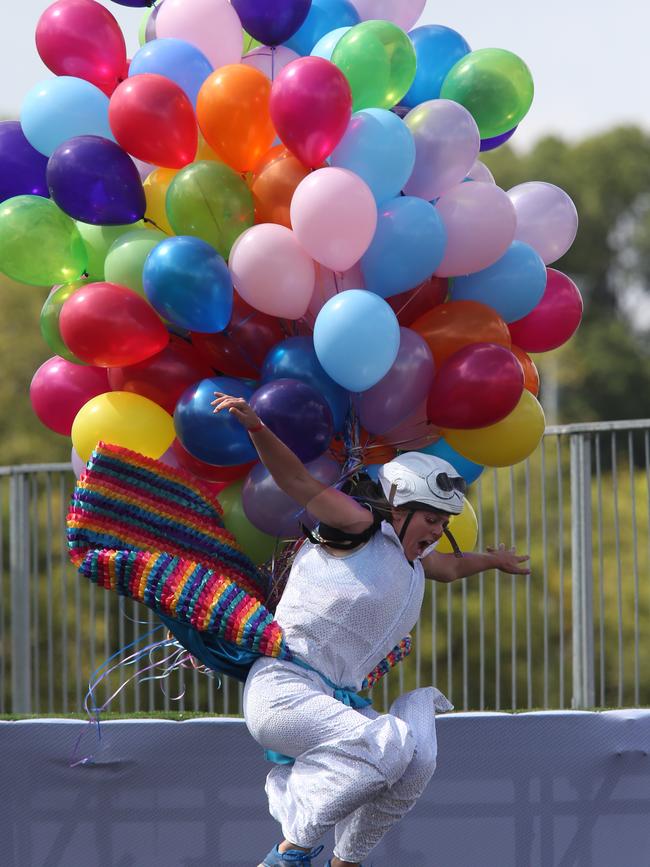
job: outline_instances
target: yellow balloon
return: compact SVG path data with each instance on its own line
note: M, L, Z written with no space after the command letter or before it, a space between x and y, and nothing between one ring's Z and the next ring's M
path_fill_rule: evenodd
M151 220L156 227L170 235L174 235L174 231L168 221L165 207L167 191L178 170L166 168L156 168L145 180L143 184L146 200L146 207L145 218Z
M478 536L478 524L475 512L470 502L465 498L462 514L452 516L449 522L449 529L453 535L461 551L472 551L476 544ZM447 537L443 536L436 548L436 551L442 553L453 553L453 549Z
M211 161L224 162L207 143L200 131L199 130L197 150L194 161L209 160Z
M72 426L71 436L74 448L81 459L87 461L98 442L102 441L124 447L156 459L162 456L172 443L175 433L172 416L151 400L135 393L116 391L97 395L83 405L77 414Z
M540 404L530 391L524 390L518 404L510 414L500 421L488 427L468 430L446 430L442 432L446 441L463 456L477 463L494 467L509 466L524 460L535 450L542 438L545 427L545 416Z

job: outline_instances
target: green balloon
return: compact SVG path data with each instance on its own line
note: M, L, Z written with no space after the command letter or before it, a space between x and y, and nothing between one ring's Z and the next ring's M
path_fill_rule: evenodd
M257 40L244 30L243 33L243 47L242 54L244 55L257 48L262 46L262 43Z
M104 266L105 280L125 286L145 297L142 279L145 260L152 249L169 236L160 230L144 228L126 232L119 237L111 246L105 260Z
M372 107L390 109L399 102L412 85L416 72L416 56L413 44L405 32L391 22L380 20L369 20L354 26L339 40L330 59L345 75L351 87L354 111Z
M465 107L475 119L482 139L491 138L501 135L519 124L527 113L532 103L534 92L534 86L531 72L523 60L513 53L503 49L487 48L473 51L462 58L454 65L445 78L440 94L441 98L456 101Z
M65 284L54 289L47 298L42 308L40 316L40 329L44 340L55 354L67 360L80 365L86 365L83 361L76 357L67 347L60 335L59 318L62 306L69 297L88 282L87 280L78 280L71 283Z
M52 200L33 195L22 195L5 200L0 206L0 270L12 279L32 285L43 286L70 282L78 278L84 273L87 263L87 251L75 222L58 208Z
M240 480L224 488L218 495L218 499L223 509L225 526L235 537L243 550L256 565L264 563L272 557L276 549L276 538L262 532L252 525L243 511L241 496L244 480Z
M88 255L88 261L86 269L90 282L102 282L105 278L104 265L105 259L112 244L122 235L137 228L144 228L145 224L142 220L135 224L108 226L87 224L76 220L76 225L84 242Z
M179 171L168 188L166 199L166 209L169 222L176 235L190 235L198 237L210 244L227 260L235 240L248 228L254 224L254 204L252 195L241 176L228 166L218 161L197 161Z
M138 32L138 41L141 48L146 44L146 32L149 19L154 10L154 5L152 5L145 10L141 17Z

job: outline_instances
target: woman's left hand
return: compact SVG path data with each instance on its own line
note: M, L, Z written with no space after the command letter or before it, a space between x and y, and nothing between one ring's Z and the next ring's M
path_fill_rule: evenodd
M494 568L509 574L530 574L530 568L524 565L530 561L529 555L518 555L515 548L506 548L505 544L501 543L496 547L487 547L486 550L494 559Z

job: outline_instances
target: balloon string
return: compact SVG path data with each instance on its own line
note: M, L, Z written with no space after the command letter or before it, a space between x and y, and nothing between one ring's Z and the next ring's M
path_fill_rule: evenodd
M271 47L271 80L274 81L275 75L275 47Z
M170 234L167 230L158 225L155 221L145 216L144 218L143 216L143 222L148 223L152 225L158 230L168 235Z
M399 317L409 304L417 297L424 287L425 283L423 281L417 288L413 294L409 297L398 311L397 310L396 316Z

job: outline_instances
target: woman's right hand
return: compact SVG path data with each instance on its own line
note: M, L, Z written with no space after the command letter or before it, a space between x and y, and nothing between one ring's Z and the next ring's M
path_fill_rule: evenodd
M234 397L218 391L213 393L215 394L215 400L210 403L214 408L213 412L216 413L226 410L231 414L249 431L261 428L263 425L259 417L244 398Z

